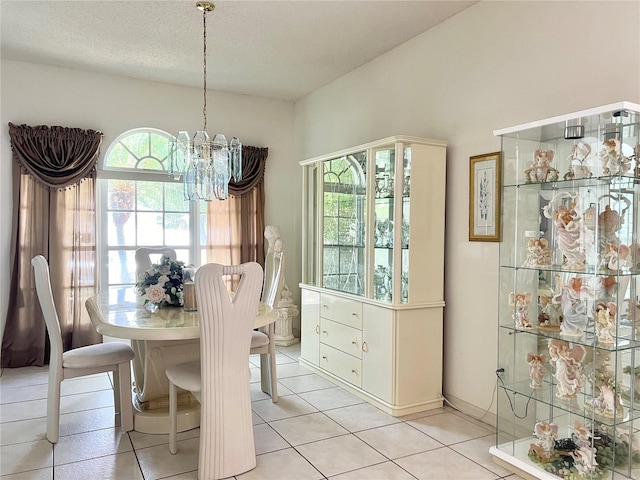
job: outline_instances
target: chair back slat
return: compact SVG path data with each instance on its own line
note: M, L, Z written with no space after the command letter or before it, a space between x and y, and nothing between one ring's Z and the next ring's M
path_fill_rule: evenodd
M207 264L198 269L195 280L197 302L200 317L201 381L201 392L202 398L199 465L200 479L225 478L254 468L256 464L249 385L250 381L248 362L252 332L256 317L262 284L262 268L258 263L252 262L237 266L224 266L216 264ZM240 281L235 296L231 299L224 280L224 275L240 275Z
M49 266L45 257L41 255L37 255L32 260L32 264L34 268L34 276L37 295L39 302L45 321L49 336L51 349L50 360L50 368L61 368L63 349L61 329L58 315L54 300L50 279Z
M166 256L175 261L178 258L175 250L171 248L163 247L151 248L153 247L140 247L135 251L136 273L136 280L138 280L141 274L150 269L153 263L151 259L151 255Z

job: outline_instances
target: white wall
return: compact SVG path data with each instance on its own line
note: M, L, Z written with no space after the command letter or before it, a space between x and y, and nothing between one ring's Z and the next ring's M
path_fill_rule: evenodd
M286 279L297 300L300 277L300 174L299 160L395 134L414 135L449 140L446 225L445 394L471 409L483 410L490 405L496 367L498 244L468 242L468 163L471 155L500 150L500 141L491 134L494 129L622 100L640 103L640 2L501 2L483 1L435 28L306 97L293 106L288 102L209 92L209 130L237 135L247 144L270 147L266 178L267 200L266 223L280 224L287 254ZM133 127L150 126L173 132L183 129L194 131L201 126L201 95L199 90L3 60L1 76L0 196L1 204L0 259L8 276L9 232L11 205L11 161L7 123L45 124L98 129L105 133L102 153L117 135ZM4 322L8 295L7 289L0 289L0 319Z
M483 1L431 30L380 57L297 102L295 114L298 157L306 158L396 134L416 135L448 141L445 274L444 377L444 394L470 413L479 413L490 406L494 384L497 354L498 243L468 242L469 156L500 150L500 139L493 136L492 130L623 100L640 103L640 2L501 2Z
M0 261L4 278L8 278L12 197L11 165L12 161L7 124L50 125L97 129L104 133L101 155L105 153L110 143L121 133L136 127L153 127L176 133L180 130L194 131L202 128L202 91L198 89L173 86L165 84L3 60L1 73L0 152L0 198L1 202ZM265 219L268 224L280 224L287 257L285 272L288 284L298 285L300 273L300 229L293 220L300 217L300 172L294 152L293 131L294 104L290 102L210 91L208 95L208 130L241 137L244 144L269 148L265 177L266 203ZM0 288L0 333L4 330L9 292L7 288Z

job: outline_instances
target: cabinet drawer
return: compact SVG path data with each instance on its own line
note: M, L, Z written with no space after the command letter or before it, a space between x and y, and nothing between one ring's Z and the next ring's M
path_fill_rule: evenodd
M362 358L362 331L324 318L320 320L320 341L325 344L354 356L358 358Z
M348 354L324 344L320 344L320 367L350 383L361 388L361 360Z
M325 294L321 294L321 304L320 313L321 317L329 319L358 329L362 329L362 303L358 301Z

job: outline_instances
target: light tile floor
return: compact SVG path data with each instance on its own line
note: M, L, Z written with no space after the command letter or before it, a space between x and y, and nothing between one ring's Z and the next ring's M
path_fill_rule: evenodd
M260 390L259 357L251 357L252 382L251 386L257 468L236 477L241 480L268 479L282 480L427 479L435 480L460 479L488 480L520 478L492 462L488 450L494 440L493 428L448 407L399 418L388 415L297 364L300 344L289 347L280 347L277 358L280 400L275 404ZM62 387L60 440L54 447L45 438L47 368L26 367L17 369L4 369L0 376L0 475L2 479L57 480L89 479L146 480L171 478L184 480L197 478L199 428L179 434L178 455L168 454L168 435L151 435L134 432L123 434L115 427L111 378L106 374L63 381Z

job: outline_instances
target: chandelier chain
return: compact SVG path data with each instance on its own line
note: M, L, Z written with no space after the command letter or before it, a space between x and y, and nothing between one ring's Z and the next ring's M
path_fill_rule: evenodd
M206 22L207 10L203 8L203 131L207 132L207 85L206 81L207 61L207 33Z

